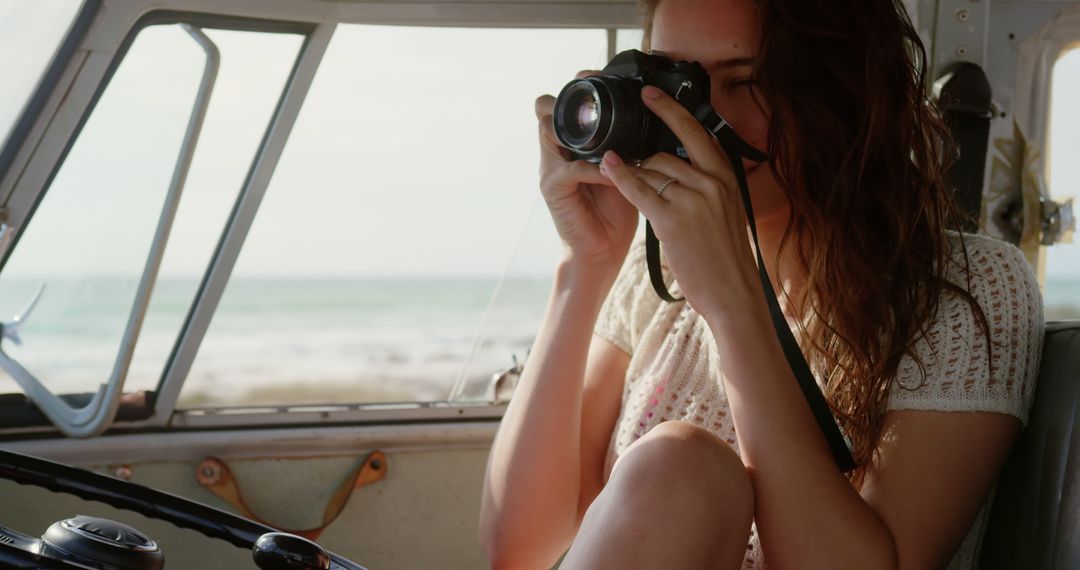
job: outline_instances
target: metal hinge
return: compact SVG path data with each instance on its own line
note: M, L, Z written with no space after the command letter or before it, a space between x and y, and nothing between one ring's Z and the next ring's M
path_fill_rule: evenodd
M1038 219L1039 227L1039 245L1048 246L1069 241L1070 234L1076 230L1076 220L1074 215L1073 204L1074 200L1070 198L1061 202L1057 202L1044 198L1040 198ZM1023 235L1024 225L1024 210L1019 201L1009 206L1003 216L1008 228L1014 232L1015 236Z
M1041 229L1040 244L1047 246L1064 241L1076 228L1076 221L1073 209L1073 199L1071 198L1060 203L1050 200L1044 199L1040 201L1040 211Z

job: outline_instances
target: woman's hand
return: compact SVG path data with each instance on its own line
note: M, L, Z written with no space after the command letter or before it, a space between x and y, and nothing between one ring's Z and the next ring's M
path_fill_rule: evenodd
M554 132L552 117L555 99L548 94L536 99L535 111L538 119L541 154L540 169L540 187L548 208L571 261L582 263L589 267L617 271L625 257L636 230L638 215L637 209L613 187L597 166L582 160L570 160L570 152L560 145ZM584 71L576 75L579 79L596 73L592 71Z
M750 318L757 320L765 306L755 262L746 231L747 223L736 179L726 155L713 136L681 105L655 87L645 87L642 92L644 103L670 127L687 149L690 164L668 153L653 155L638 168L627 165L613 152L605 153L601 170L651 223L683 294L692 307L712 325Z

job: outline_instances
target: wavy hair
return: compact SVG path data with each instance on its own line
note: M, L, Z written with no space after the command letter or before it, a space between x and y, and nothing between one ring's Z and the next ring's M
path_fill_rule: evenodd
M827 378L825 393L836 418L853 445L853 454L859 467L852 475L852 482L859 487L879 441L888 396L903 355L910 354L923 369L912 348L936 316L942 293L951 290L968 301L988 339L986 317L968 290L947 280L948 265L959 251L966 269L967 256L962 236L952 240L947 229L960 227L961 215L946 177L947 164L956 157L948 130L927 97L925 49L900 0L755 0L760 16L761 40L754 68L757 98L769 111L769 160L791 204L791 217L780 248L795 247L796 259L806 277L799 339L811 367ZM647 41L657 0L639 0Z

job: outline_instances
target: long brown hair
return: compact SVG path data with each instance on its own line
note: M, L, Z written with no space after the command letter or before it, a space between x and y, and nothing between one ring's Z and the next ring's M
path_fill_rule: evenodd
M769 111L769 159L791 203L791 217L780 248L794 245L799 269L806 274L801 342L812 367L827 377L826 396L844 432L850 437L859 468L852 477L858 487L878 443L889 393L902 356L912 354L915 343L936 316L939 300L947 289L967 299L986 333L984 313L967 290L945 279L956 246L966 259L962 237L955 246L946 229L959 226L959 215L944 172L954 153L948 131L926 96L925 49L900 0L755 0L760 14L761 39L754 72L759 100ZM659 0L640 0L647 39L651 32L652 17Z

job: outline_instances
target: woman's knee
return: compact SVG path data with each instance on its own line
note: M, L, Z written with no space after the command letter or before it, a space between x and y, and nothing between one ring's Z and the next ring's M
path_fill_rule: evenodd
M687 501L695 502L706 501L703 506L721 509L727 517L746 521L747 528L753 516L753 487L745 466L730 445L709 431L688 422L668 421L656 426L628 448L613 467L611 480L620 479L627 487L673 499L679 494L684 494Z

